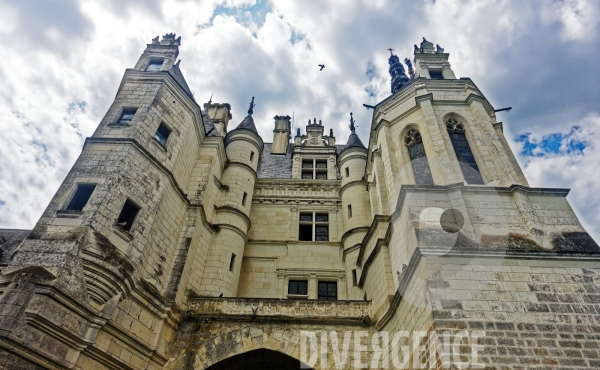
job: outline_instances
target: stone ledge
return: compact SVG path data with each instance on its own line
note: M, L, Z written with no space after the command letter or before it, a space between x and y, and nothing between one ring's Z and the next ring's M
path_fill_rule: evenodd
M300 321L305 323L310 322L345 324L356 325L372 325L369 316L370 302L358 301L329 301L307 300L296 300L263 298L191 298L188 303L188 310L185 316L186 320L195 321L205 320L214 321L246 321L271 322L276 321L291 322Z

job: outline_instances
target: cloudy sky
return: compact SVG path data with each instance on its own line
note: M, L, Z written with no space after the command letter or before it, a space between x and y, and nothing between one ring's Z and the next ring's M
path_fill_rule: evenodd
M568 198L590 233L600 241L600 25L600 3L596 0L304 0L300 1L250 0L0 0L0 56L0 129L0 228L32 228L79 154L85 137L90 136L111 104L125 69L131 68L152 38L172 31L182 36L181 67L197 101L204 102L214 93L213 101L232 103L233 127L244 118L250 98L256 96L255 120L265 141L270 141L274 114L287 114L295 117L295 127L303 127L309 118L321 119L326 128L333 128L339 143L347 140L349 111L355 113L363 142L367 141L371 114L361 104L375 104L390 95L386 48L393 47L401 58L412 56L412 46L424 37L445 48L457 77L471 77L495 108L513 106L512 112L499 114L507 136L532 186L572 188ZM321 73L316 64L327 65Z

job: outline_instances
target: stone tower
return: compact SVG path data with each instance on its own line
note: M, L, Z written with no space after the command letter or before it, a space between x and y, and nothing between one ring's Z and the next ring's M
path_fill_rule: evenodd
M312 368L444 368L445 364L461 368L515 369L530 366L549 368L599 368L600 248L581 225L566 199L568 189L531 188L507 143L493 106L469 78L456 78L444 49L424 39L407 63L408 77L394 52L389 58L392 94L374 107L368 143L358 137L352 113L347 144L338 145L332 130L315 117L291 139L290 115L276 115L273 142L264 144L254 121L254 97L246 117L232 130L228 126L233 116L231 104L207 102L202 110L194 98L179 67L178 54L181 39L171 33L151 41L133 69L125 70L116 98L33 230L0 230L0 367L8 369L298 369L302 362ZM306 353L308 340L322 344L316 352Z

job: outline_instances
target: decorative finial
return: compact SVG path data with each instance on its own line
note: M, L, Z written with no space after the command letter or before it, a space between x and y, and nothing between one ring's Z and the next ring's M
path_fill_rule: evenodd
M414 48L414 53L419 53L420 51L420 49L415 43Z
M391 55L393 55L393 50L395 49L390 48L386 50L390 51Z
M355 133L355 122L353 118L353 114L351 111L350 116L351 116L350 121L350 129L352 133Z
M316 118L314 118L313 121L313 125L317 125L316 120Z
M252 102L251 100L250 106L248 111L248 115L252 115L253 113L253 109L255 106L254 101L254 97L252 97Z
M207 108L207 112L210 107L212 102L212 98L214 93L211 93L211 96L208 102Z
M322 125L322 123L320 119L319 121L319 125Z
M308 125L311 125L311 121L309 118L308 123Z
M332 127L331 129L330 127L330 135L328 136L333 137L334 136L333 131Z
M443 48L438 44L436 44L436 53L444 53L444 48Z
M426 38L424 36L423 38L423 42L427 42Z
M297 136L301 136L300 129L301 128L297 128Z

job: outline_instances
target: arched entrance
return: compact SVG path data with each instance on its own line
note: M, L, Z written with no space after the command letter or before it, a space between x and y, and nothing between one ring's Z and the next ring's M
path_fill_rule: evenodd
M219 362L207 368L207 370L280 370L297 370L301 368L301 362L283 353L266 349L257 349L230 357Z

